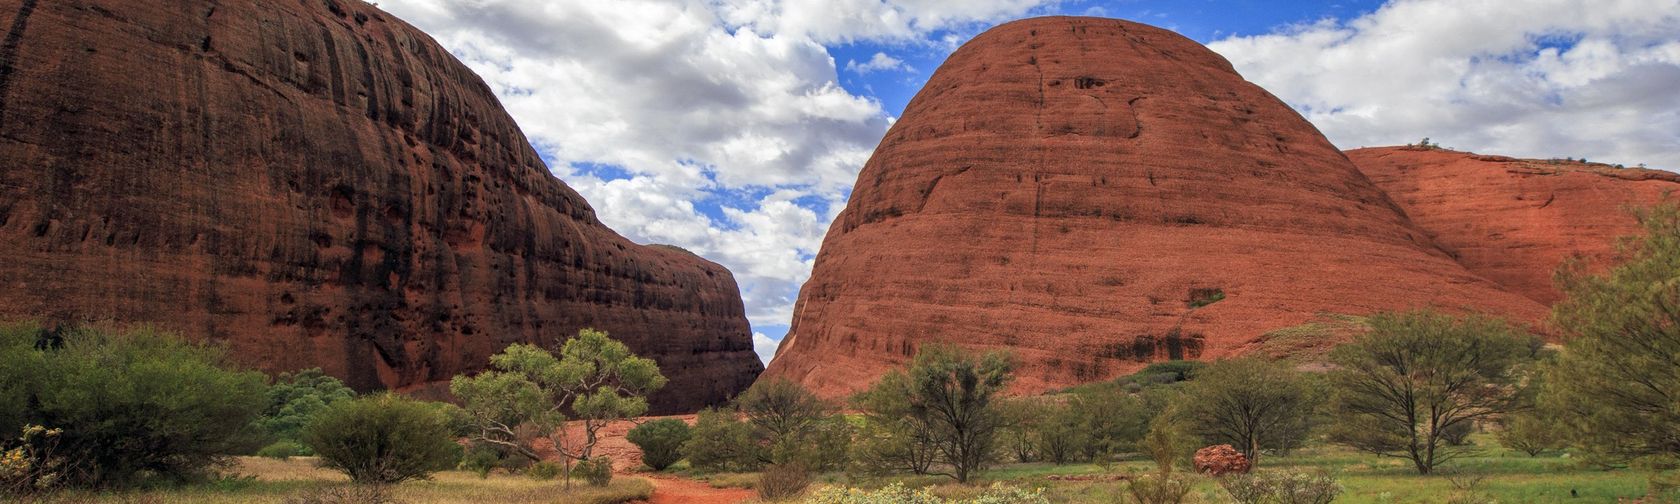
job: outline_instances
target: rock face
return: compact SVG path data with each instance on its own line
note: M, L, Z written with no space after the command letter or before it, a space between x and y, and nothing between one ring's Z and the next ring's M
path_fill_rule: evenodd
M1527 160L1434 149L1391 147L1353 150L1346 154L1377 186L1385 190L1417 225L1469 270L1542 304L1551 304L1561 297L1552 284L1552 274L1566 258L1578 255L1599 266L1611 262L1617 237L1637 234L1642 231L1630 209L1659 203L1667 192L1680 191L1680 175L1667 171L1615 168L1608 165L1549 160Z
M793 379L833 398L858 390L929 343L950 343L977 350L1007 348L1020 360L1016 391L1027 392L1124 375L1152 361L1174 358L1210 359L1247 352L1269 330L1299 325L1321 312L1359 314L1432 305L1451 310L1489 311L1531 321L1543 315L1544 307L1467 271L1441 250L1309 123L1270 94L1241 78L1223 58L1190 40L1162 29L1111 19L1052 17L1011 22L984 33L952 54L909 105L860 174L849 204L832 226L797 304L793 326L765 376Z
M361 2L350 0L0 0L0 27L8 27L0 58L0 317L81 317L152 323L196 337L226 342L238 358L271 371L320 366L357 388L432 389L455 374L480 369L490 355L517 341L552 344L588 325L605 330L657 361L672 383L653 399L657 411L691 410L726 398L750 384L760 370L736 284L727 269L676 248L637 246L602 225L583 198L554 178L482 80L421 32Z

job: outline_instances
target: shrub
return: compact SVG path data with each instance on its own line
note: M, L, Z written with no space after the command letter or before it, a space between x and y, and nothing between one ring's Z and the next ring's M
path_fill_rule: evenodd
M695 468L706 471L754 470L761 467L760 458L757 454L758 447L751 442L751 427L735 419L732 413L709 408L700 412L695 425L691 430L691 438L682 446L682 453Z
M318 414L303 430L304 443L321 457L321 465L344 473L358 483L392 484L411 479L426 479L434 472L452 466L459 458L459 446L452 440L444 418L434 409L420 402L387 393L337 403Z
M145 475L177 480L197 476L234 454L254 451L257 438L251 426L264 406L266 381L260 373L235 370L221 347L186 342L166 333L143 328L124 331L84 328L50 332L31 324L0 326L0 423L0 433L20 432L25 425L44 425L63 430L57 442L58 453L77 464L77 470L63 475L66 484L80 486L118 486L138 483ZM44 337L61 338L62 344L35 346Z
M37 425L28 425L23 428L20 437L0 443L0 495L18 498L51 491L62 482L62 472L69 468L69 462L56 452L63 433L61 429L50 429Z
M690 427L684 422L677 419L659 419L642 424L630 430L625 438L642 449L642 462L656 471L665 469L682 458L681 446L691 438Z
M301 444L301 431L314 416L336 402L353 398L356 394L336 378L326 375L319 367L292 373L282 373L268 389L267 397L268 403L257 423L277 443L284 442L304 450L289 455L312 455Z
M1269 471L1247 474L1234 474L1219 478L1218 482L1237 504L1259 504L1264 503L1287 504L1328 504L1343 492L1343 488L1333 477L1323 473L1296 473Z
M944 499L934 495L930 489L910 490L901 483L895 482L887 486L874 490L838 487L828 487L820 489L804 502L808 504L1049 504L1049 500L1044 496L1042 490L1028 490L995 483L979 495L966 499Z
M391 497L389 491L386 487L377 485L351 485L347 486L316 487L284 499L282 504L394 504L399 502Z
M1138 504L1178 504L1184 502L1193 487L1191 479L1180 474L1164 473L1149 473L1135 476L1127 486L1128 492Z
M735 405L751 429L751 442L766 449L753 451L761 464L780 464L797 463L813 470L824 470L839 467L847 460L847 449L851 438L850 425L834 414L834 407L797 383L782 378L754 384L736 400Z
M780 501L787 500L803 495L812 481L812 477L809 471L798 462L783 464L768 465L760 475L756 490L761 499L769 501Z
M542 481L549 481L561 476L564 470L562 464L551 461L542 461L531 464L525 471L525 475L533 480Z
M897 420L927 427L921 433L928 437L909 441L932 448L939 461L951 468L945 475L965 484L972 475L990 463L994 455L999 431L1006 423L994 400L1012 378L1013 363L1005 353L977 355L954 348L935 345L921 348L907 370L890 373L865 393L889 408L865 413L886 420Z
M259 450L256 455L261 457L284 460L291 457L304 455L308 452L307 448L298 442L289 440L281 440L270 444Z
M599 487L605 487L611 482L613 474L611 460L605 456L597 456L589 459L578 461L575 470L578 476L584 479L590 486Z
M466 451L457 467L475 474L482 479L487 478L491 472L501 464L503 458L500 451L488 446L478 445Z

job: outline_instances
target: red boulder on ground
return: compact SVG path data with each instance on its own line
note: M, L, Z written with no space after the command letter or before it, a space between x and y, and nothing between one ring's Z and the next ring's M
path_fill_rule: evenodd
M1214 476L1237 473L1247 473L1251 468L1251 463L1244 455L1236 450L1230 444L1223 444L1205 447L1196 451L1193 458L1193 465L1197 472Z

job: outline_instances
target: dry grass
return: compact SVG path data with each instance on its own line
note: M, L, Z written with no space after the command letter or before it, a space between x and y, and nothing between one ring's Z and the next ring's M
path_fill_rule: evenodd
M240 459L235 473L244 476L206 484L167 489L117 493L73 493L62 496L65 502L100 504L139 502L187 502L213 504L339 502L361 504L362 500L331 500L332 495L367 496L375 492L333 490L352 486L342 474L314 467L314 459L303 457L281 460L247 457ZM535 481L521 475L494 474L484 480L466 471L449 471L436 474L432 480L409 482L389 487L383 494L391 502L421 504L473 504L500 503L523 504L582 503L615 503L650 499L652 484L643 478L617 477L605 488L590 487L575 480L568 491L560 481Z

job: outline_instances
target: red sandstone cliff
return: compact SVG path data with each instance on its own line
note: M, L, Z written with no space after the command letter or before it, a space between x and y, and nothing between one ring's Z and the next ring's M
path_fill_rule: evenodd
M227 342L242 360L272 371L318 366L360 388L423 388L483 366L488 356L515 342L553 343L588 325L603 329L659 362L672 384L654 398L656 411L690 410L725 399L749 384L760 370L736 285L727 269L677 249L637 246L602 225L583 198L554 178L485 84L422 32L356 0L5 0L0 2L0 27L9 27L0 54L0 295L0 317L83 317L152 323L193 336Z
M1667 192L1680 191L1680 175L1660 170L1620 169L1605 165L1566 161L1516 159L1445 150L1391 147L1348 150L1347 156L1421 228L1470 271L1545 305L1560 299L1552 283L1552 274L1567 257L1579 255L1598 265L1612 262L1616 238L1642 232L1631 210L1659 202Z
M1286 105L1237 74L1225 60L1189 39L1161 29L1118 20L1050 16L996 26L954 52L916 96L861 172L847 207L832 226L797 304L793 326L765 377L790 377L832 398L857 390L925 344L941 341L981 350L1007 347L1022 361L1017 390L1032 391L1113 377L1166 358L1215 358L1245 351L1266 331L1302 324L1320 312L1357 314L1430 305L1537 320L1546 309L1535 301L1508 292L1458 265L1313 127Z

